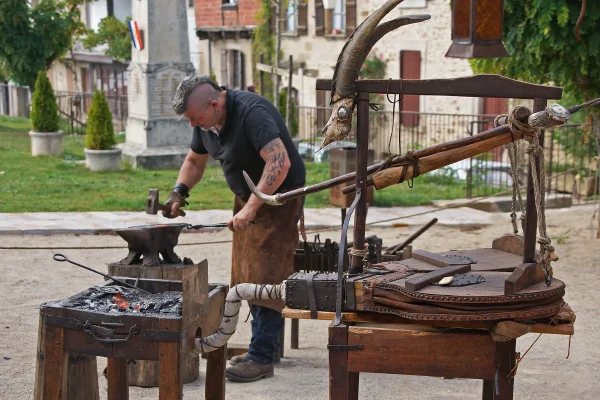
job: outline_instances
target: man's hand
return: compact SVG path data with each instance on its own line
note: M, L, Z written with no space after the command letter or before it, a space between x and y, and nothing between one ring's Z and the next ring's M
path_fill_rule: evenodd
M256 216L256 211L254 210L246 204L228 223L228 228L232 231L240 231L247 228Z
M169 197L165 203L165 205L171 207L170 213L163 210L163 216L167 218L174 218L178 216L178 212L179 208L189 204L184 198L181 194L175 191L172 191Z

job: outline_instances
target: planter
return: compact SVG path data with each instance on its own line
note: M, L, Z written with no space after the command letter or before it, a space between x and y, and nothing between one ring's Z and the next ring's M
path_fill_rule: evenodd
M31 147L32 155L34 156L50 154L55 155L63 155L63 131L51 132L46 132L30 131L29 134L31 138Z
M92 171L121 170L121 156L122 150L118 148L107 150L91 150L86 148L84 150L86 157L86 167Z

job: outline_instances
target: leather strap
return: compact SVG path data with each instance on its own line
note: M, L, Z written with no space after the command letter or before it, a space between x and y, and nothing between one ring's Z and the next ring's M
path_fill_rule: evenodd
M305 278L307 283L307 288L309 304L310 309L311 313L311 319L317 319L317 302L314 288L314 284L313 282L314 278L319 272L314 271L314 272L307 273Z

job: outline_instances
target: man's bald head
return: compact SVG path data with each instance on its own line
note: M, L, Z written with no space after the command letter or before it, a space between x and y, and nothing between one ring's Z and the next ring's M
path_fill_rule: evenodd
M176 114L180 115L185 113L188 107L188 105L191 101L196 107L205 107L211 100L217 100L222 89L212 80L206 75L190 75L182 80L177 89L172 103L173 109Z

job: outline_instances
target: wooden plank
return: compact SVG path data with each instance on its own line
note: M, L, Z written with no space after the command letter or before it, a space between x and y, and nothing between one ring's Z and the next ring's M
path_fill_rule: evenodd
M562 88L528 83L515 80L497 75L486 74L450 79L410 80L356 80L356 92L383 93L413 95L427 95L473 97L484 97L530 99L538 98L553 99L562 99ZM331 90L332 83L331 79L318 79L316 83L316 90Z
M108 386L107 395L108 399L121 400L129 400L128 383L127 359L123 358L115 358L109 357L107 360L107 376Z
M444 377L457 378L493 379L495 372L494 344L487 333L448 333L401 331L394 329L388 329L364 327L350 327L348 333L348 345L363 345L363 351L348 351L348 367L350 371Z
M534 263L518 265L513 272L505 281L505 285L504 294L515 294L535 284L545 281L545 274L541 266Z
M45 325L45 333L43 347L44 351L43 384L43 400L62 400L63 396L66 395L67 383L68 354L64 349L64 329ZM46 309L45 315L63 316L65 311L61 309Z
M205 387L205 399L210 400L225 400L225 372L226 366L227 344L207 354L206 380Z
M405 287L407 290L416 291L421 289L431 284L440 280L445 277L467 272L471 271L471 265L452 265L444 268L421 275L409 277L405 282Z
M159 400L181 400L183 396L182 352L182 342L159 342ZM179 331L179 320L161 319L159 324L160 330L175 331Z
M402 325L403 324L413 324L427 326L487 330L488 329L483 322L461 322L412 320L389 314L344 312L342 315L342 321L346 323L366 322L367 323L385 323ZM574 335L574 324L565 324L553 325L537 323L528 325L531 327L530 333L541 333L563 335ZM310 311L285 308L283 311L283 318L300 319L311 319L311 315ZM317 320L332 321L335 316L335 312L317 312Z
M208 263L206 259L195 265L182 268L183 303L182 316L183 329L191 326L194 321L207 312L209 303L208 278Z
M492 241L492 249L501 251L517 255L522 257L524 252L524 240L522 235L514 234L506 234Z
M349 352L345 350L329 350L329 400L347 400L349 397L348 388L349 390L348 362ZM348 326L342 324L337 326L329 325L328 345L341 346L348 344ZM360 370L355 371L360 373Z

